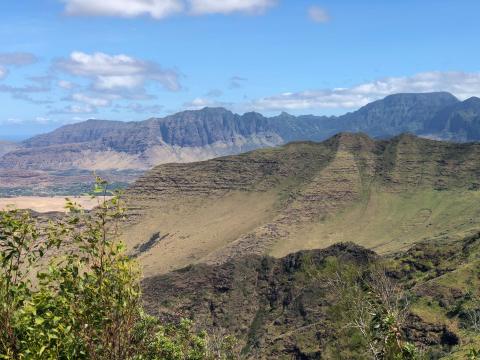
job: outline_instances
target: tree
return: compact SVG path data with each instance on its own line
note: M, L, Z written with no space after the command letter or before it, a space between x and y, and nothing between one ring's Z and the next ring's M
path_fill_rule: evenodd
M419 358L419 354L415 346L404 339L402 328L406 319L409 304L408 299L401 287L386 275L385 271L379 268L360 269L356 267L343 266L327 279L338 300L337 308L343 316L346 328L354 329L360 333L365 342L368 352L373 359L384 360L411 360Z
M208 335L204 332L196 332L191 322L186 320L178 324L163 325L156 319L145 314L141 306L140 273L137 263L128 257L123 246L118 240L118 224L126 215L119 193L110 194L105 180L97 179L95 191L99 206L89 213L67 198L68 217L41 224L28 213L15 210L0 212L0 359L149 359L225 359L235 355L227 351L214 355L210 348Z

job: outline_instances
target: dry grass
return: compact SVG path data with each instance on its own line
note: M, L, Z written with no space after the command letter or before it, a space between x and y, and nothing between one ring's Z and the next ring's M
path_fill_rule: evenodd
M21 197L0 198L0 210L5 210L9 208L24 209L30 209L34 211L42 213L53 212L65 212L65 197L48 197L26 196L19 196ZM93 199L89 196L76 196L70 198L84 208L84 209L89 210L98 205L98 200Z
M351 241L384 254L402 250L421 240L446 237L460 238L480 226L480 192L474 191L458 192L423 190L408 194L389 193L380 191L371 194L368 198L356 201L343 210L323 218L310 219L298 224L285 224L280 227L282 231L266 252L276 257L282 257L297 250L323 248L338 242ZM151 249L139 257L146 276L162 273L194 263L205 262L215 262L220 257L241 255L252 250L238 245L241 239L255 238L261 243L265 238L264 231L275 224L277 218L284 216L284 209L278 206L280 200L276 188L266 193L233 192L221 198L177 198L157 204L146 203L144 208L152 208L138 222L125 229L124 238L130 248L146 242L157 232L163 239Z
M143 266L143 271L145 276L162 273L194 263L200 262L205 257L231 243L244 234L250 232L272 219L274 213L273 209L276 195L272 193L243 193L239 192L230 194L217 200L185 199L180 198L166 202L148 213L140 222L124 229L123 237L129 248L148 241L154 234L158 232L162 240L148 252L141 255L139 259Z

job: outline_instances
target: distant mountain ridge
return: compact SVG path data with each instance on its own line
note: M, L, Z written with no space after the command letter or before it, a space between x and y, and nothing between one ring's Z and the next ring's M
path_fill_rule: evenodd
M8 153L17 149L18 149L19 146L16 144L11 142L5 141L0 141L0 157L7 153Z
M311 115L295 116L285 113L272 117L266 117L254 111L239 115L223 108L208 108L185 111L162 118L153 118L138 122L126 122L102 120L92 120L64 126L52 132L36 136L20 143L11 151L0 152L0 189L7 182L12 183L12 179L3 179L2 170L53 172L51 171L102 171L143 171L161 163L198 161L222 156L236 154L260 148L276 146L294 141L322 141L340 132L363 132L375 138L388 138L406 132L429 138L463 142L480 140L480 98L471 98L461 102L451 94L444 92L412 94L395 94L369 104L356 111L340 116L319 116Z

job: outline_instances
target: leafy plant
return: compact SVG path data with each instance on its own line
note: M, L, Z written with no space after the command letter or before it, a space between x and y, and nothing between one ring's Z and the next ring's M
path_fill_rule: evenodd
M480 349L470 349L469 353L467 355L467 360L479 360L480 358Z
M94 193L98 200L98 206L89 213L67 198L68 217L44 224L40 223L27 212L13 211L0 212L0 359L163 359L168 360L229 358L227 352L215 353L211 350L208 335L204 332L195 332L192 322L184 320L179 324L163 325L156 319L146 315L142 310L139 277L140 273L136 263L126 255L124 247L118 240L118 223L125 217L125 210L119 193L110 194L107 183L97 177Z
M361 334L366 350L370 357L377 360L410 360L419 359L421 355L414 345L405 341L402 330L408 311L409 302L401 287L389 278L384 270L375 268L362 270L354 267L336 265L337 269L327 279L338 300L337 311L343 318L345 328L354 330Z

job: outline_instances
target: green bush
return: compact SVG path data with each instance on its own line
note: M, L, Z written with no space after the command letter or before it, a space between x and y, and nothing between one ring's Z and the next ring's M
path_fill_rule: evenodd
M330 286L337 299L337 304L331 308L332 317L337 319L342 330L353 331L360 340L356 340L356 352L364 354L365 357L377 360L419 360L424 357L415 346L406 340L402 330L408 314L408 299L401 286L388 277L384 268L370 265L363 268L332 262L328 267L329 272L325 280ZM354 338L353 334L349 337Z
M194 331L193 324L186 320L176 325L163 325L155 318L145 315L142 308L139 280L140 276L137 264L126 255L124 248L118 241L118 223L124 216L124 210L119 196L107 197L107 184L98 178L95 192L99 197L98 207L94 211L86 212L67 198L68 217L63 219L41 224L28 213L15 210L0 212L0 359L163 359L167 360L233 358L233 342L225 341L226 347L219 350L213 348L206 333Z

